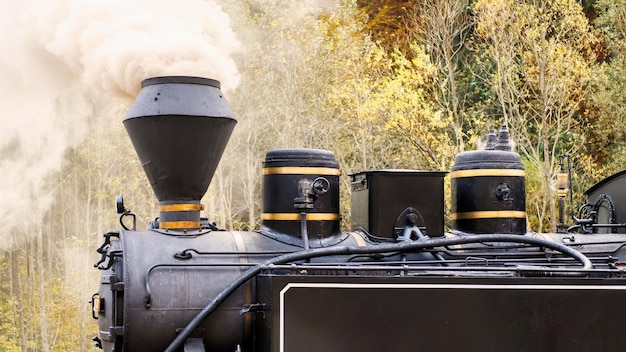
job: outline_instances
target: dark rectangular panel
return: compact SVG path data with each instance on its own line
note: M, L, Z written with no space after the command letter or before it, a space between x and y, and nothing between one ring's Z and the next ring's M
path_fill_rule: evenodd
M407 170L378 170L362 172L352 175L351 221L352 229L363 228L373 235L390 238L395 238L394 225L403 211L409 207L415 208L423 219L426 229L426 234L430 236L442 236L444 232L444 197L443 182L446 172Z
M340 282L331 279L282 277L273 279L274 299L272 312L273 324L273 352L367 351L547 351L626 351L626 323L623 318L626 299L626 285L608 285L602 280L581 281L561 280L554 281L517 279L455 279L427 280L421 279L345 278Z

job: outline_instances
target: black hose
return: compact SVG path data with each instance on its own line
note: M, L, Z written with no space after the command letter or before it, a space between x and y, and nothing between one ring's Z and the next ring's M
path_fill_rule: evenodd
M307 259L326 256L340 255L371 254L389 252L405 252L428 248L480 242L517 242L549 248L558 251L575 259L583 265L582 270L592 269L592 263L585 255L571 248L559 243L552 242L542 239L519 235L489 234L487 235L474 235L465 237L445 238L440 238L421 241L404 242L393 244L383 244L373 247L363 247L343 246L304 250L275 257L248 270L226 287L192 319L174 340L170 344L164 352L175 352L182 346L184 342L203 321L231 294L238 288L270 265L282 264Z

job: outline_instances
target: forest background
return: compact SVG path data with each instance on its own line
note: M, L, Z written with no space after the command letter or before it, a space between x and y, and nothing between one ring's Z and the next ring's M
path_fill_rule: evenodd
M205 215L224 228L250 230L259 226L262 159L268 150L282 148L319 148L333 150L342 170L342 219L345 230L349 223L350 174L366 170L393 168L448 171L457 152L476 149L487 131L507 124L526 167L528 228L534 231L554 231L557 221L555 186L560 154L571 155L573 170L574 209L585 200L579 195L597 181L624 168L626 95L626 0L377 0L373 1L223 0L215 2L227 16L238 47L228 53L237 70L236 78L222 80L227 100L239 121L204 201ZM54 97L54 116L77 115L88 123L80 126L55 121L55 128L72 129L73 142L62 149L58 162L16 198L28 204L23 212L4 212L8 222L0 239L0 351L92 351L97 328L88 301L97 288L99 271L93 268L104 231L119 227L113 199L121 193L143 227L158 214L158 205L120 121L132 101L132 91L103 99L101 90L80 91L81 100L90 104L75 105L76 97ZM28 155L25 142L17 135L0 140L0 167L22 170L23 184L31 164L44 164L44 156L19 165ZM55 45L42 45L48 54L55 53ZM66 62L67 67L85 65L84 61ZM5 201L14 210L20 208L6 196Z

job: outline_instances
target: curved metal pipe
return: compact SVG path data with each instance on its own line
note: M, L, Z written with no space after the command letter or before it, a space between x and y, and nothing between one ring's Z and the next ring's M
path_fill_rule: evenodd
M511 242L522 243L550 248L572 257L581 263L583 270L593 269L592 262L582 253L562 244L536 238L521 235L490 234L486 235L475 235L464 237L431 239L423 241L403 242L395 244L384 244L374 247L357 247L347 246L313 249L286 254L276 257L249 269L226 287L193 318L174 340L170 344L164 352L176 352L197 327L234 291L268 266L275 264L282 264L300 260L326 256L362 254L372 254L390 252L405 252L435 247L481 242Z

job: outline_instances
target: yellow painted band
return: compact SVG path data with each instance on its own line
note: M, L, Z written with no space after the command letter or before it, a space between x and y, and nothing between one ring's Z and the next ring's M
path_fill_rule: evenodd
M341 174L340 170L335 168L317 167L271 167L269 168L263 168L262 173L263 175L282 174L295 174L318 175L323 175L338 176Z
M359 247L365 247L366 245L366 243L364 239L359 235L357 233L351 232L350 235L352 236Z
M300 213L261 213L261 219L264 220L292 221L300 221ZM335 213L306 213L306 221L324 221L322 220L331 221L338 221L340 218L339 214Z
M483 176L525 176L525 170L515 169L474 169L470 170L461 170L450 172L450 178L474 177Z
M160 212L172 212L193 211L200 211L204 210L204 205L202 204L197 204L177 203L179 204L161 205L160 208Z
M474 211L476 212L452 213L451 215L451 219L454 220L483 219L492 218L526 218L526 211Z
M160 222L159 228L163 229L197 229L201 228L201 222L197 221L170 221L168 222Z

